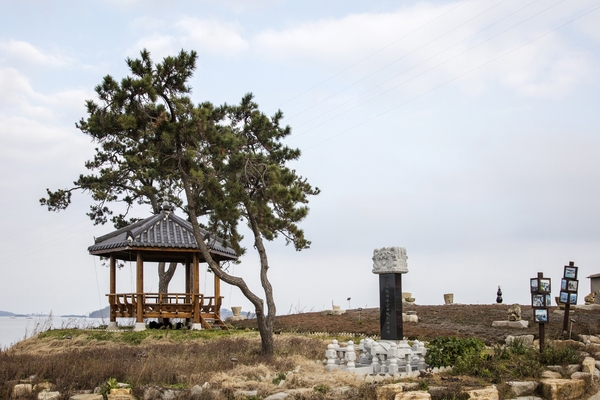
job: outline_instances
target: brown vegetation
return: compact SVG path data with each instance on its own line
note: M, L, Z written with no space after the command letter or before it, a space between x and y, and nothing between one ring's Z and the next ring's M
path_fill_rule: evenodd
M533 322L533 314L531 306L522 306L523 320L529 320L529 328L521 329L492 327L492 322L507 320L508 304L493 305L470 305L456 304L451 305L427 306L412 305L404 307L406 311L416 311L419 319L419 323L404 323L404 336L409 339L430 340L439 336L475 337L489 344L504 342L507 335L520 335L529 334L538 335L538 324ZM344 315L323 315L317 312L280 316L276 317L275 328L276 332L324 332L335 334L347 332L370 336L378 335L380 330L379 323L379 309L372 308L361 310L348 310ZM579 334L589 335L600 332L600 319L597 311L583 310L571 310L571 317L576 321L572 327L572 334L575 338ZM550 320L547 325L546 338L558 338L561 334L564 315L553 313L556 307L550 307ZM256 325L254 320L237 321L234 326L252 328Z
M356 376L339 372L325 373L322 362L327 344L332 337L345 340L339 333L356 333L366 337L379 334L378 309L361 310L352 310L341 316L310 313L277 317L275 328L280 334L275 336L275 355L271 357L260 356L261 342L258 334L250 329L255 321L235 322L237 328L229 332L213 331L179 331L149 330L142 332L111 332L73 329L48 331L0 352L0 399L9 398L14 383L25 380L34 384L47 381L66 398L81 390L91 390L105 384L110 379L131 384L137 397L142 399L144 390L153 387L181 390L178 399L209 399L232 398L241 390L257 390L259 398L281 390L295 391L294 399L375 398L376 385L367 384ZM519 330L491 327L493 320L505 320L508 305L451 305L447 306L411 306L410 310L417 311L420 321L416 324L404 323L405 336L428 341L437 336L476 337L491 345L501 342L509 334L537 334L537 323L526 329ZM427 375L409 384L417 385L412 390L427 387L442 386L450 390L487 385L490 381L480 377ZM573 334L597 334L600 330L600 320L597 312L576 310L572 317L577 321L573 326ZM562 326L562 315L551 314L547 338L559 338ZM212 388L193 398L189 389L208 382ZM297 332L328 332L328 335L302 335ZM531 309L523 306L523 316L531 319ZM338 391L343 387L348 388L343 394ZM444 392L442 397L455 394Z

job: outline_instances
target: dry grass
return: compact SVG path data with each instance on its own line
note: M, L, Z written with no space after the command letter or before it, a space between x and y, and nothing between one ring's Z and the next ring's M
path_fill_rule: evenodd
M272 381L277 375L302 370L302 374L289 373L283 385L287 388L333 383L337 378L329 374L324 374L324 367L314 361L322 359L325 347L323 340L295 335L278 335L275 339L276 357L267 358L260 356L260 339L256 333L227 334L204 338L191 334L187 340L175 337L140 334L139 344L124 344L118 333L97 339L92 332L66 330L27 340L8 350L0 352L0 398L8 398L13 382L33 377L33 383L48 381L53 383L58 391L68 395L80 390L89 390L99 386L111 378L131 384L135 388L153 385L177 388L189 388L209 382L211 386L231 394L238 390L258 390L265 394L274 392L279 386ZM232 364L231 357L237 358L237 365Z

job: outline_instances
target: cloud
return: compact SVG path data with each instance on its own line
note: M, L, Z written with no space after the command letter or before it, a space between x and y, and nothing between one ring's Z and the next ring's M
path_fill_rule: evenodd
M24 62L28 64L32 64L46 66L56 66L58 67L67 65L69 61L68 59L64 57L45 53L41 51L34 46L27 42L15 40L9 40L7 41L0 41L0 51L4 52L4 57L10 60L15 60L18 62Z
M514 4L496 8L492 2L470 2L462 8L452 4L438 5L428 4L402 8L394 12L353 14L340 18L297 24L280 30L268 29L253 37L252 45L256 52L277 62L299 64L330 71L343 71L345 76L364 87L371 88L379 86L380 90L393 89L399 92L418 95L450 82L473 95L477 95L498 82L518 95L540 97L546 96L559 97L564 96L586 81L593 72L591 59L594 55L575 48L566 34L560 31L547 34L578 11L575 6L566 5L552 9L545 4L522 10Z
M232 22L225 22L214 19L208 20L203 20L189 17L185 17L178 21L175 25L183 35L182 41L184 45L199 49L212 54L228 56L237 55L244 52L248 49L249 45L247 40L243 38L241 34L242 28L239 24Z
M141 49L147 49L151 54L153 60L157 62L165 57L173 55L178 52L178 42L176 38L172 36L154 33L141 39L132 47L127 50L127 55L130 57L138 57Z
M0 98L0 105L5 113L8 109L12 115L26 116L35 119L43 119L47 122L52 119L53 120L61 116L68 115L71 120L80 118L85 111L85 100L93 98L94 94L90 91L77 90L73 89L50 94L48 95L37 92L32 86L28 78L16 69L12 68L4 68L0 70L0 91L3 95Z
M153 18L141 17L133 24L133 28L152 30L150 34L143 37L132 47L126 51L129 56L137 55L140 49L145 48L149 50L155 60L160 60L167 56L175 54L182 48L190 48L202 53L219 56L231 57L236 56L247 51L250 43L241 35L242 27L234 22L225 22L214 19L201 19L189 17L183 17L168 25L163 21ZM154 27L150 29L150 25Z
M13 112L22 113L34 117L47 118L51 116L51 112L43 106L33 104L33 103L45 100L44 96L34 91L27 77L22 74L14 68L5 68L0 70L0 93L3 93L0 97L0 106Z

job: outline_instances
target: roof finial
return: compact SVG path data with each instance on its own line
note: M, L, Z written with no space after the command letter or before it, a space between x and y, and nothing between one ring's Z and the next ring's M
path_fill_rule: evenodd
M173 210L174 208L169 202L165 200L162 204L162 207L161 207L165 215L165 220Z

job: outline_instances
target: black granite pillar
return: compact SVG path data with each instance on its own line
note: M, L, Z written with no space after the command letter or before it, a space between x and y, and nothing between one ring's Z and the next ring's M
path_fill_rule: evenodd
M382 340L403 340L402 302L402 293L401 278L402 274L398 273L379 274L380 296L380 331Z

